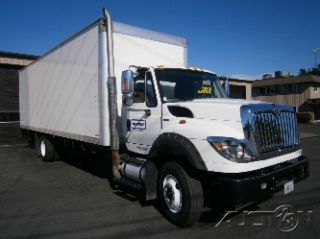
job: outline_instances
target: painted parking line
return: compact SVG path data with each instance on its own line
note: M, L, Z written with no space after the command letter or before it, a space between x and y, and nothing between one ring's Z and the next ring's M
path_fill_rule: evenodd
M15 124L21 122L19 121L0 121L0 124Z
M25 146L28 144L16 144L8 145L10 144L6 145L0 145L0 148L10 147L19 146Z

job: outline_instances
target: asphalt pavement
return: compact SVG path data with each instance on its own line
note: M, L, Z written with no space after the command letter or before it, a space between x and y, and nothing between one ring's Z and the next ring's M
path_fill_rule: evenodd
M43 163L34 150L27 147L26 142L20 137L17 124L0 124L0 238L144 238L222 238L316 238L320 238L320 230L319 226L320 218L320 132L320 125L299 125L304 134L302 141L304 153L310 160L310 177L297 185L292 193L285 195L281 192L277 193L271 200L261 203L258 207L246 209L237 213L217 214L207 208L200 221L190 228L179 228L164 219L152 203L146 203L135 196L110 188L110 164L107 158L99 156L94 156L83 153L71 156L66 159L50 163Z

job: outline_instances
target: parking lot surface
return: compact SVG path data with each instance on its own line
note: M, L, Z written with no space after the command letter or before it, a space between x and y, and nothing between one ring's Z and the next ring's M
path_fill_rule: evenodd
M262 203L251 211L243 211L235 214L223 220L225 214L217 215L209 210L204 213L200 221L190 228L181 229L173 225L164 219L153 204L143 202L133 196L110 188L110 173L108 159L101 157L95 157L85 154L50 163L43 163L34 150L29 148L20 136L17 124L0 124L0 238L149 238L260 238L320 238L320 168L320 125L300 125L304 153L310 160L310 177L297 185L292 193L284 196L282 191L278 193L270 200ZM274 211L287 204L288 211Z

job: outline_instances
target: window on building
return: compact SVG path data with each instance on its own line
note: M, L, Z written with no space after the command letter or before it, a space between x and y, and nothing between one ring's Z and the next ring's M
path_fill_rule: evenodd
M270 86L270 95L274 95L275 93L275 86Z
M266 89L264 87L260 87L259 90L259 95L265 95L266 93Z
M253 87L252 90L252 96L258 96L258 87Z
M314 92L318 92L319 90L318 86L314 86Z
M279 95L293 94L297 94L302 90L302 86L299 84L285 84L283 85L276 85L261 87L253 87L252 92L252 96L260 96ZM316 87L315 85L314 90L315 91L320 92L320 86Z
M295 89L297 94L300 93L300 84L294 84L296 85Z
M283 94L287 94L288 92L288 87L287 86L289 85L283 85L282 88L282 92Z
M270 95L270 88L271 87L267 86L265 88L265 95Z
M284 91L283 89L284 93L285 94L292 94L293 90L293 88L291 84L285 84L284 86L283 84Z

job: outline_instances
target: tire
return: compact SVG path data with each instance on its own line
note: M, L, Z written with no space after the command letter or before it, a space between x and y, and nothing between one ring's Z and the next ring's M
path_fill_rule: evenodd
M190 177L182 167L178 164L174 162L167 162L161 169L158 185L158 198L160 205L161 210L164 215L168 220L177 225L183 227L190 226L196 222L199 218L201 216L204 203L202 185L200 181L194 178Z
M40 154L41 157L44 162L50 162L54 161L56 157L56 153L53 145L51 141L45 136L40 136L39 140L39 144L38 146Z

